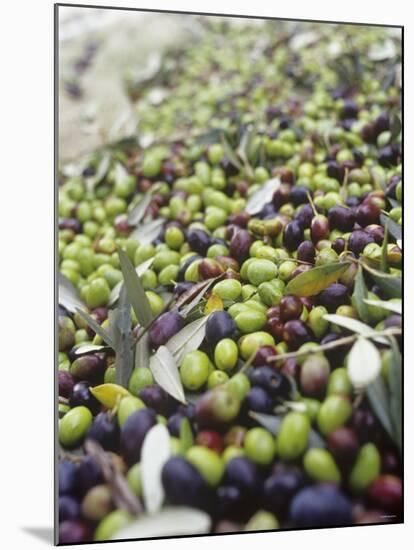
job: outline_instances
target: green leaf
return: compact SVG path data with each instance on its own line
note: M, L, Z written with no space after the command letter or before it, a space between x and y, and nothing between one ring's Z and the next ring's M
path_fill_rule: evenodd
M285 289L285 294L292 294L303 297L312 296L320 292L338 280L341 274L347 270L350 264L349 262L336 262L329 264L316 267L301 273L292 279L287 285Z
M93 192L96 186L101 183L106 176L109 170L110 166L111 158L110 154L106 152L102 156L95 174L86 180L86 187L89 192Z
M116 377L116 383L127 388L128 382L133 369L132 335L131 326L131 306L124 286L121 291L117 313L115 327Z
M180 377L177 365L173 356L166 346L160 346L155 355L151 357L149 365L154 378L157 384L163 388L167 393L179 401L185 404L186 402L184 390Z
M137 318L142 326L146 327L152 321L153 316L149 302L144 289L135 269L125 251L121 249L118 249L120 264L124 279L127 295Z
M389 392L385 384L381 375L379 375L374 381L370 383L366 389L366 393L371 406L375 414L385 430L393 438L393 429L391 421L390 406L390 399Z
M371 300L365 299L367 300L364 300L366 304L383 309L390 311L397 314L402 315L402 303L401 301L397 302L377 300Z
M113 349L115 350L115 343L113 338L109 331L101 327L98 322L87 313L82 310L77 308L76 310L80 316L90 327L97 334Z
M58 303L67 309L69 312L74 313L79 309L83 310L86 309L86 305L82 300L77 290L70 280L65 277L62 273L58 273Z
M221 142L226 155L231 164L236 167L239 171L239 172L243 172L243 168L242 164L233 150L223 132L220 137L221 137Z
M386 228L388 224L388 228L390 234L391 234L393 238L397 240L402 239L402 228L400 224L399 224L394 220L390 217L385 215L386 214L380 214L380 221L382 225Z
M146 511L151 514L158 512L161 508L164 498L164 491L161 479L162 468L171 456L171 447L170 436L167 428L162 424L157 424L149 430L145 436L141 452L140 469L144 503Z
M396 277L392 275L379 271L369 266L366 262L362 262L361 264L364 269L370 273L373 279L378 286L391 298L402 298L402 281L400 277Z
M283 419L282 415L275 416L257 412L249 411L248 415L255 420L260 424L273 435L277 435L278 432Z
M381 358L378 349L367 338L359 337L353 345L348 355L347 366L347 371L351 382L355 389L359 390L365 388L375 380L380 373L381 367Z
M150 356L149 345L149 338L148 333L145 333L138 341L135 348L135 368L149 367Z
M128 222L130 225L135 226L139 224L143 218L146 210L151 202L152 198L151 194L147 194L143 196L136 206L129 212L128 217Z
M111 292L108 304L110 306L114 305L117 301L124 281L119 281L113 288ZM155 258L150 258L143 262L135 268L136 273L140 278L147 270L152 264Z
M150 244L153 240L157 238L165 221L163 218L159 218L139 226L135 230L134 229L128 237L137 240L141 244Z
M402 448L402 361L400 352L395 338L393 336L391 339L392 359L389 374L389 384L391 397L390 398L390 406L391 420L393 428L394 439L401 452Z
M364 300L368 297L368 291L365 283L361 266L359 265L355 279L353 296L352 297L352 302L357 311L360 318L366 323L370 320L368 308Z
M194 442L193 434L191 428L188 418L183 417L180 424L179 434L180 446L180 450L183 455L193 446Z
M189 352L197 350L201 344L205 336L205 326L209 316L205 316L190 323L173 336L166 344L166 346L173 355L178 364L181 363L182 358Z
M381 253L380 270L386 273L390 272L389 271L388 260L388 246L389 228L390 218L386 218L384 226L384 236Z
M274 193L279 187L281 182L278 178L274 178L267 181L260 186L258 190L253 193L249 198L247 202L245 207L245 211L252 215L253 215L261 211L263 207L271 201Z
M326 314L322 317L331 323L338 325L347 329L353 332L361 335L366 337L370 337L377 342L388 346L388 339L382 336L375 336L376 330L358 320L349 317L336 314Z

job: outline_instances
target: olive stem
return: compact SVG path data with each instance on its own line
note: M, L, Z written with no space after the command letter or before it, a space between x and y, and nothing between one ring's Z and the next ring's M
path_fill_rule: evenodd
M318 347L277 355L271 356L267 358L267 362L282 360L293 358L300 357L317 353L327 350L334 349L341 346L352 343L360 337L362 337L358 334L353 334L325 344L322 344ZM374 332L368 335L364 335L365 338L374 338L380 336L387 336L400 335L402 332L400 328L393 327L382 331Z
M312 209L314 216L317 216L318 214L318 213L315 206L310 194L309 191L306 191L307 197Z

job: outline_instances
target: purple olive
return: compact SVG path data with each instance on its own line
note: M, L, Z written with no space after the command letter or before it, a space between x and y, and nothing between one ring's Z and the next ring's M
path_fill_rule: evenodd
M149 339L151 347L158 347L164 344L184 326L184 320L182 316L176 312L167 312L160 315L155 321L149 330Z

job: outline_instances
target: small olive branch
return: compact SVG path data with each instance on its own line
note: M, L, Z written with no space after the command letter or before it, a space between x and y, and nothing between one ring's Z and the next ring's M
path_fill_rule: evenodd
M325 344L305 350L300 350L272 356L267 358L267 362L283 361L291 358L295 358L318 353L322 351L330 350L344 345L351 344L361 336L358 334L353 334ZM402 334L402 330L396 327L392 327L383 331L373 332L372 334L364 335L363 337L368 339L380 336L394 336Z

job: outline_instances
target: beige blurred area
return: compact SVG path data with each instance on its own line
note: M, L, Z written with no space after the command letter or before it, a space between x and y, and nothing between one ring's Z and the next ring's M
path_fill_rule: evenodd
M134 134L137 124L136 115L124 87L124 77L127 71L133 71L137 74L151 72L165 49L181 43L196 40L200 24L196 17L148 12L127 11L98 8L84 8L60 6L58 12L58 78L59 162L65 162L90 152L106 143L116 141ZM68 92L68 87L80 87L82 95L76 98ZM80 69L78 65L84 63L90 49L96 46L88 65Z

